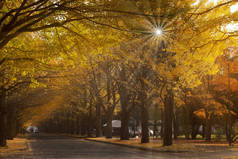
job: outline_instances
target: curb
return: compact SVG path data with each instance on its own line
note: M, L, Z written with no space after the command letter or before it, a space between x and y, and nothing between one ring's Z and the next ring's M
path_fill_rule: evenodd
M163 150L157 150L149 148L139 147L138 146L126 145L118 143L114 143L110 142L102 141L91 139L86 138L83 140L94 142L103 143L108 144L115 145L123 147L134 148L132 149L137 149L145 151L160 153L181 153L194 152L192 151L179 151Z

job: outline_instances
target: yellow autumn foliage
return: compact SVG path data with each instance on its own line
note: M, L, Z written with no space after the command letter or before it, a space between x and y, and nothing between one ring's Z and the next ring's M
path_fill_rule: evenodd
M34 125L43 120L49 117L49 115L59 107L63 101L63 100L62 96L56 96L52 98L50 102L44 105L37 106L28 108L23 111L23 119L21 119L25 122L24 124L25 126L34 124Z

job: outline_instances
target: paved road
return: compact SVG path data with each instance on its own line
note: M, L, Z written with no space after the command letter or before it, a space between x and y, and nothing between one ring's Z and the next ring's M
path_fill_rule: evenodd
M232 152L228 154L226 153L208 153L204 154L186 153L166 153L146 152L146 151L129 148L113 145L101 143L86 141L82 139L77 139L68 137L56 136L52 136L46 135L48 136L32 137L30 138L28 144L29 152L22 154L17 154L13 156L3 157L5 156L0 156L1 159L197 159L216 159L223 158L225 154L230 156L238 154L237 152Z

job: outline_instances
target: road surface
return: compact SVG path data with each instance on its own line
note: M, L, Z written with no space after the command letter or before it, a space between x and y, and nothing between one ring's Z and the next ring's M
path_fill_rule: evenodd
M38 137L30 137L28 141L28 152L21 154L17 154L10 156L0 156L0 159L220 159L227 155L230 156L238 155L238 152L231 152L227 153L223 152L217 153L213 152L200 154L196 153L167 153L163 152L161 153L153 152L149 152L141 150L119 146L101 143L96 142L86 141L82 139L78 139L69 137L58 136L52 135L42 135Z

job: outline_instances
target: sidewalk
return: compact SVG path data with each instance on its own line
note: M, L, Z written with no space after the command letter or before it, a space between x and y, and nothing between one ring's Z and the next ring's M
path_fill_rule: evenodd
M173 145L171 146L162 146L162 141L160 140L150 140L150 143L141 144L139 139L132 139L124 141L123 141L118 138L107 139L103 137L99 138L89 138L85 139L85 140L104 143L111 144L133 148L135 148L148 151L157 152L171 152L175 153L188 152L220 152L224 151L229 152L234 151L238 151L238 146L236 143L233 147L229 147L226 143L208 143L204 142L201 140L196 141L190 140L180 140L174 141Z

